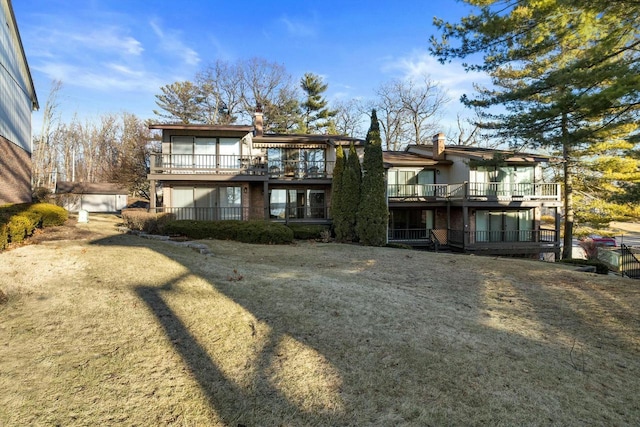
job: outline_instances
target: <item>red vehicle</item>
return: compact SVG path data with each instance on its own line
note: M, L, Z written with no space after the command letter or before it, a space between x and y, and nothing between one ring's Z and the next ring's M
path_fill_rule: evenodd
M586 238L580 239L585 242L592 241L593 241L596 247L617 247L617 244L615 238L611 237L596 236L594 235L595 236L590 236Z

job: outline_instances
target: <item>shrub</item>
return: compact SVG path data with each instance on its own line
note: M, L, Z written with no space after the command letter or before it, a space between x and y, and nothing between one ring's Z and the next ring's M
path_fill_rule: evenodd
M288 226L293 232L295 239L304 240L314 239L317 240L322 240L324 233L329 231L329 227L321 225L295 224L289 224Z
M168 222L175 220L175 215L171 213L150 213L143 209L128 209L122 211L122 219L127 227L132 230L143 231L149 233L159 233L161 234L165 232L165 227Z
M36 228L42 227L46 227L64 224L68 217L67 211L59 206L47 203L38 203L34 204L12 204L0 206L0 250L5 249L9 243L19 243L23 242L25 238L33 234Z
M265 221L207 221L180 220L167 223L165 229L166 233L172 235L180 235L195 239L207 239L234 240L246 243L279 244L285 244L293 242L293 231L285 225L276 223L272 223Z
M19 243L23 242L26 237L32 233L35 227L31 228L33 223L31 219L26 216L17 214L10 217L7 224L8 228L9 241L13 243Z
M3 223L5 222L0 219L0 251L4 250L7 246L9 242L9 232L7 224Z
M39 215L41 219L40 221L42 227L61 226L68 220L68 213L63 207L48 203L38 203L31 205L28 209L28 211Z

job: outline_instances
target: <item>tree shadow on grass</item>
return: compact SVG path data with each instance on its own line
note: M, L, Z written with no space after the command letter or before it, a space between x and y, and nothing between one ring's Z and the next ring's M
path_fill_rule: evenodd
M212 358L208 350L167 302L176 285L192 273L190 272L179 276L160 286L155 286L140 284L133 287L134 291L154 316L167 338L206 397L210 406L225 424L231 426L243 426L264 425L261 420L279 420L279 425L347 425L338 413L315 413L301 408L270 382L270 369L273 359L277 357L278 345L283 337L274 331L268 337L253 367L256 371L254 379L250 387L239 385L226 375ZM98 245L125 245L131 247L135 246L149 248L148 242L140 241L123 241L124 236L113 236L93 242ZM155 249L158 254L170 256L159 247ZM215 289L215 284L207 281Z
M499 388L521 376L520 372L533 372L540 364L526 350L533 343L533 350L547 358L569 357L568 349L556 341L538 342L525 335L519 336L516 330L496 330L488 337L477 332L494 328L486 324L487 298L480 294L486 280L504 280L500 275L478 274L477 279L463 283L436 284L415 276L415 283L402 284L396 281L398 291L387 300L379 299L383 294L363 295L367 305L342 304L321 285L304 283L302 264L293 262L287 271L261 270L262 276L235 281L223 279L224 273L217 271L216 258L205 259L187 249L179 253L164 244L130 239L125 242L118 237L96 242L96 244L146 247L179 263L218 292L243 308L254 321L268 326L270 331L256 358L252 360L253 382L250 386L242 385L229 378L192 331L166 302L180 278L159 286L139 285L134 290L157 319L171 343L208 398L210 405L228 425L261 425L261 419L278 419L282 425L316 425L397 424L421 425L463 423L466 417L480 423L504 422L538 424L554 419L567 420L576 415L592 414L587 404L568 409L559 397L565 389L558 385L559 391L548 392L546 382L526 384L512 393ZM274 362L278 361L281 343L290 338L323 356L342 381L339 392L345 403L339 410L309 410L295 401L273 381ZM541 294L527 295L527 313L539 313L541 306L552 313L560 307L542 290ZM393 307L385 314L388 303L410 305L416 312L402 319L395 318ZM569 383L581 374L565 364L553 369ZM510 319L522 314L511 309L497 292L499 313ZM603 406L606 400L588 390L581 395ZM580 326L586 320L567 306L569 317ZM431 274L440 278L450 266L440 265ZM422 316L434 307L439 312L427 323ZM537 398L548 395L549 408L535 404ZM516 359L510 363L501 352L510 352ZM523 351L509 350L512 345L523 345ZM531 398L530 403L516 397L521 394ZM369 288L374 292L389 286L382 285ZM529 412L513 406L515 402L525 406ZM349 281L349 275L345 274L335 279ZM485 356L477 359L473 352L484 352ZM548 320L543 317L537 320L544 326ZM495 409L504 410L496 420ZM503 365L492 361L493 354ZM473 291L462 289L470 285Z

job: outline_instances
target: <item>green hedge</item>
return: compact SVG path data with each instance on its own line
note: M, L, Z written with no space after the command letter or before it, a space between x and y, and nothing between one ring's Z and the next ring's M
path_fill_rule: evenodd
M292 242L294 238L293 231L285 225L264 221L208 221L178 220L169 222L165 225L165 233L172 235L179 235L194 239L208 239L233 240L248 243L273 244L287 244Z
M328 233L330 230L329 226L318 225L300 224L289 224L287 225L293 232L295 239L304 240L308 240L313 239L317 240L325 238L324 234Z
M5 249L9 243L21 243L28 237L32 235L36 228L40 228L61 225L68 219L68 214L66 210L58 206L46 203L37 203L35 204L16 204L0 206L0 250Z

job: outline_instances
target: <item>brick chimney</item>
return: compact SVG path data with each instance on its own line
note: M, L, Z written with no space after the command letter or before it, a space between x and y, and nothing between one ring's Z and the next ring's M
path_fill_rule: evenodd
M433 160L441 160L445 158L444 152L445 150L445 137L444 133L438 133L432 137L433 151Z
M263 135L263 115L262 108L261 104L257 103L256 108L254 115L254 136L258 137L262 137Z

